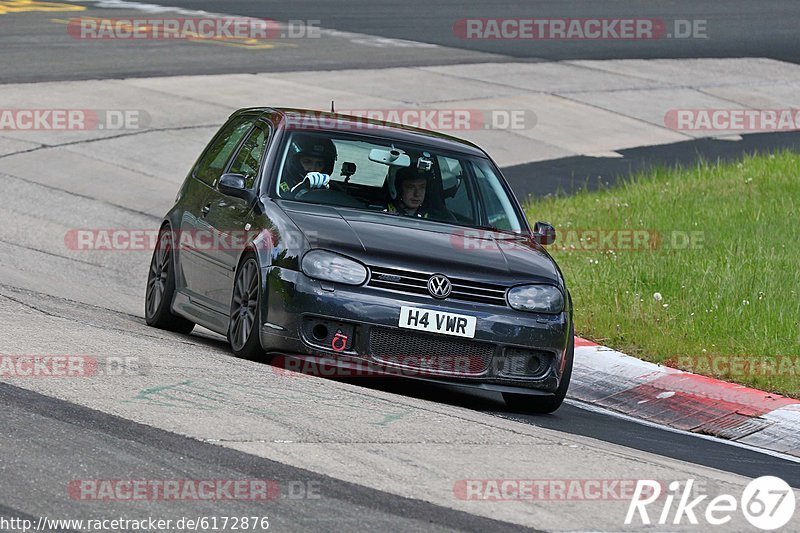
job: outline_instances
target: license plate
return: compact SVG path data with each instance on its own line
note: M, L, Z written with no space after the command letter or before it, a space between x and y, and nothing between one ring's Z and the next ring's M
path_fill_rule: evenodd
M398 325L403 328L418 330L462 337L473 338L475 333L477 318L470 316L414 307L402 306Z

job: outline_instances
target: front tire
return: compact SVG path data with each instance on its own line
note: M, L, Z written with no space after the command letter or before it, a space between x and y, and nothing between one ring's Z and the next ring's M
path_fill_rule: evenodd
M261 345L259 332L260 328L261 285L260 270L256 255L251 252L247 252L242 259L236 273L230 313L228 337L233 353L238 357L253 360L262 360L265 354Z
M150 326L178 333L187 334L191 332L195 326L193 322L172 313L171 307L176 287L173 255L172 232L169 226L164 226L159 235L158 243L151 260L145 299L145 315L146 323Z
M540 397L521 394L507 393L503 393L503 398L507 406L511 411L532 414L548 414L556 411L562 404L566 396L572 372L574 359L574 330L571 326L569 343L565 355L567 358L566 366L560 384L553 396L547 397Z

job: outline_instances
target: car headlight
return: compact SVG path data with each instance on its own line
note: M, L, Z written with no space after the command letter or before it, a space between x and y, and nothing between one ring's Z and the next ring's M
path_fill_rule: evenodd
M564 298L562 293L557 287L550 285L525 285L511 288L507 295L508 302L511 307L518 310L536 312L556 314L562 312L564 308Z
M312 250L305 254L302 260L302 271L308 276L317 279L352 285L359 285L365 282L367 278L367 269L361 264L344 256L331 252L320 250Z

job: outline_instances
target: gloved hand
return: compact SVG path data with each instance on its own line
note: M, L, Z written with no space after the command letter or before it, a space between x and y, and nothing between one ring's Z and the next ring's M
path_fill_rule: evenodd
M318 172L311 172L306 174L305 178L309 183L309 187L312 189L328 188L328 185L330 181L330 175Z

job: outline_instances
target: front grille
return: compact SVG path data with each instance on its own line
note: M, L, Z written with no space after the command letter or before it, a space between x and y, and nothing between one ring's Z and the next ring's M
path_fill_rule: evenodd
M432 274L419 273L380 267L370 267L372 274L368 285L373 287L414 294L430 296L427 286L428 281ZM459 300L505 306L506 302L505 296L506 288L498 285L489 284L449 277L452 284L452 291L448 299Z
M489 369L495 349L491 344L456 339L444 338L440 336L416 333L380 327L371 327L369 337L369 355L376 361L393 366L415 369L437 374L464 375L481 375Z

